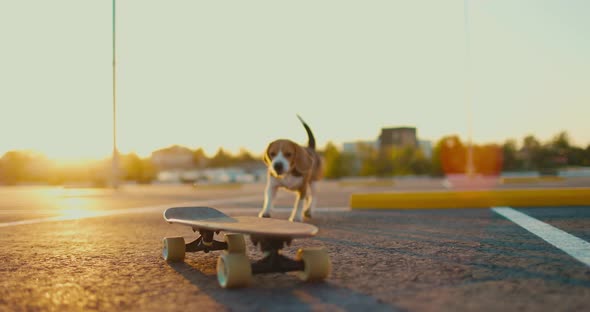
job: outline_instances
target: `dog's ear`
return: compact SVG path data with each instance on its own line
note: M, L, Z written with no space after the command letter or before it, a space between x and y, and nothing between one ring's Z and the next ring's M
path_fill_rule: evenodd
M298 172L302 173L306 172L310 170L312 165L312 156L302 147L298 145L296 145L294 159L295 168Z
M263 158L263 162L264 162L266 166L270 166L271 162L271 160L269 156L269 150L272 143L268 145L264 152Z

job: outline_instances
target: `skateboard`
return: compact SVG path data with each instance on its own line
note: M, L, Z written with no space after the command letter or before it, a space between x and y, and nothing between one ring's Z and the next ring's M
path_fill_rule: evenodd
M224 288L233 288L249 286L253 274L297 272L297 276L304 281L322 281L329 275L331 267L329 255L324 248L306 248L298 250L294 260L281 254L281 250L286 246L290 246L293 239L308 238L317 234L318 228L314 225L275 219L244 216L231 217L214 208L206 207L173 207L164 211L163 216L166 222L190 226L194 232L199 232L199 237L186 244L183 237L167 237L163 239L162 257L167 261L183 261L187 252L198 252L223 251L217 261L217 278L220 286ZM245 235L249 236L254 246L259 246L264 254L263 258L254 262L249 261L246 248ZM224 231L224 241L215 240L214 235Z

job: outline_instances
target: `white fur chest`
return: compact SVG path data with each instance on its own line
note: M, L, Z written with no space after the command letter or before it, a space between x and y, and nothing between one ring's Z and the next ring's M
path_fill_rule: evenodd
M296 190L300 188L303 182L303 177L301 176L294 176L289 174L281 178L272 177L275 185L286 188L290 190Z

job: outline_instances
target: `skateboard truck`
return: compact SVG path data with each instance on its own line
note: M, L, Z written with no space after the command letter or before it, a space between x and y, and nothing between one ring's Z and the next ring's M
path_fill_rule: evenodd
M280 250L291 243L291 239L271 239L252 235L251 239L254 245L259 245L265 256L261 259L251 264L252 274L273 273L284 273L294 271L300 271L304 270L304 265L303 261L294 260L282 255ZM200 237L186 245L186 252L198 252L202 251L206 253L211 251L224 250L228 250L228 243L219 241L213 239L214 235L214 231L209 231L199 230Z
M197 239L192 242L188 243L185 248L186 252L197 252L202 251L206 253L210 251L222 250L226 250L228 247L227 243L223 242L217 241L213 239L214 233L213 231L209 231L199 230L200 235Z
M305 267L304 262L291 259L280 254L280 250L286 245L290 245L291 241L290 239L276 239L266 238L254 235L251 235L251 240L254 245L260 245L261 250L265 253L265 257L251 264L252 274L271 273L278 273L276 272L284 273L294 271L303 271Z

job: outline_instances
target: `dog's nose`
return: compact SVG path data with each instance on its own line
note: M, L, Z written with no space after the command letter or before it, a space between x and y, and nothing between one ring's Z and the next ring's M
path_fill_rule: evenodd
M278 172L276 173L281 174L283 170L283 164L279 162L278 162L273 165L275 172Z

